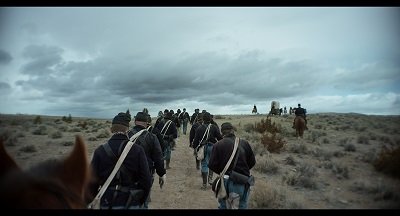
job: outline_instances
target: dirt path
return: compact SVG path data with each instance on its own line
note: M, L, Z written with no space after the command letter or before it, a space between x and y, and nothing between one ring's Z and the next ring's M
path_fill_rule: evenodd
M167 179L164 186L161 190L158 183L158 175L156 175L151 194L151 201L149 204L149 209L217 209L218 203L214 197L210 185L208 185L206 190L204 191L200 189L202 183L202 179L200 170L196 170L195 161L193 154L193 149L189 147L189 132L185 135L181 134L181 136L176 139L176 148L172 153L170 165L171 169L167 169ZM214 173L214 179L216 176Z

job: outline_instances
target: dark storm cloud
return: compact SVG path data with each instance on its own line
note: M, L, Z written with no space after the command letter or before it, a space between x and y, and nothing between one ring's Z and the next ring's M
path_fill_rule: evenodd
M8 83L4 82L0 82L0 89L1 91L6 90L10 90L11 88L11 87Z
M11 62L13 58L12 57L10 54L11 53L9 53L4 50L0 49L0 65L4 65L9 63Z
M276 100L289 107L301 102L311 112L324 111L331 108L326 104L334 104L337 111L362 110L368 113L381 112L381 104L392 104L398 101L400 89L399 33L398 8L192 8L67 8L57 7L53 8L14 8L0 9L1 34L0 47L0 77L3 84L0 100L10 101L10 105L0 111L23 109L29 106L31 112L71 114L85 116L112 116L129 108L134 112L147 107L154 113L165 108L174 109L186 107L191 113L194 108L217 110L222 113L249 113L255 103L261 112L267 112L271 101ZM362 103L375 104L367 109Z
M142 62L126 61L111 57L104 57L84 62L64 62L60 57L61 48L41 46L31 46L25 50L25 55L35 59L36 67L29 67L33 71L41 71L42 78L33 78L17 83L27 89L31 88L43 91L50 97L68 97L68 95L84 91L96 91L100 88L107 95L115 95L128 98L135 102L159 104L182 100L189 98L199 101L206 101L213 105L223 105L227 96L224 92L230 92L229 101L234 104L245 103L268 98L291 96L313 90L317 80L318 70L312 63L305 61L296 62L290 61L286 62L281 59L265 59L260 51L255 50L244 53L236 58L231 58L222 54L206 52L184 58L176 63L160 60ZM312 81L304 77L292 75L306 73L315 76ZM25 66L24 71L32 64L30 63ZM54 64L58 70L51 69ZM56 57L51 57L52 53Z
M388 60L384 61L375 62L354 70L343 71L339 71L332 76L335 88L342 89L347 89L359 91L362 90L368 90L380 88L386 84L386 88L392 86L391 82L400 82L399 70L400 66L400 62L396 61Z
M23 56L29 59L29 62L22 66L22 73L24 74L41 76L43 75L48 76L55 72L51 67L56 66L61 63L62 59L61 55L63 52L63 50L57 47L44 45L30 45L23 50Z

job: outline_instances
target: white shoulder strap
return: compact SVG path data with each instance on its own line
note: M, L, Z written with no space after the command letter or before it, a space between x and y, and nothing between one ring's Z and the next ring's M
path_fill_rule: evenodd
M172 122L171 120L168 120L164 125L161 131L160 132L161 134L164 129L165 127L166 129L163 134L163 139L165 135L168 130L169 127Z
M203 136L200 142L199 143L199 147L200 145L204 139L206 134L207 134L207 139L208 137L209 132L211 124L212 123L210 123L207 128L204 134L203 135Z
M234 145L234 148L232 153L224 169L220 175L221 176L223 176L230 165L233 158L238 148L239 139L240 138L236 137Z

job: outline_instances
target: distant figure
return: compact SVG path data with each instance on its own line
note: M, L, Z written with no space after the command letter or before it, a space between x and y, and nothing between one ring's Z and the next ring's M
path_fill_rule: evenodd
M299 116L303 117L305 121L306 125L305 130L308 130L307 126L306 113L305 109L301 107L301 105L299 102L298 106L299 107L295 109L295 113L296 117ZM293 127L291 128L295 129L295 121L293 121Z
M188 112L186 112L186 108L183 108L183 112L181 113L180 114L178 118L181 120L182 124L181 123L182 127L182 131L185 136L187 132L187 126L190 120L190 117Z
M177 123L176 122L178 133L178 137L180 137L181 133L181 126L183 122L179 119L180 114L182 113L180 109L178 108L176 113L174 115L173 113L173 117L176 119Z
M287 110L285 105L284 110L284 114L287 114Z
M255 104L252 111L252 113L257 114L258 114L257 108Z
M166 169L170 169L171 149L172 144L177 137L178 135L177 129L175 124L172 120L172 113L167 110L165 111L167 111L164 117L158 124L156 127L160 130L161 135L163 138L164 145L166 146L165 158L166 164Z
M158 124L161 123L159 122L163 120L167 113L169 113L169 110L167 109L166 108L161 116L160 113L162 111L160 111L155 123L154 127L158 127Z
M196 122L197 122L197 118L196 120L198 113L199 115L199 109L198 108L194 110L196 111L192 114L190 121L191 126L192 125Z
M157 138L160 144L163 155L163 158L165 155L166 147L164 143L161 135L159 129L152 125L152 119L150 115L148 114L147 131L148 131L154 134ZM162 116L162 111L160 111L161 113Z
M177 115L171 108L170 113L172 113L172 118L171 120L175 123L177 131L177 137L180 137L180 123ZM176 140L174 139L171 144L171 150L175 150L176 142ZM179 110L180 112L180 109Z
M195 119L196 119L196 122L193 123L189 133L189 147L190 147L194 149L193 155L194 155L196 163L196 169L199 170L200 168L200 162L197 158L197 153L195 148L193 148L193 139L194 141L195 133L196 129L203 124L203 114L201 113L199 113Z

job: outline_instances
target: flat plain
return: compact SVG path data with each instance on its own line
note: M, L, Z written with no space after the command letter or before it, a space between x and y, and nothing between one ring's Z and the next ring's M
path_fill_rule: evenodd
M309 114L307 118L309 130L305 131L303 138L297 138L292 127L294 115L270 116L260 114L246 115L215 115L215 120L219 126L224 122L231 122L236 128L236 135L249 141L256 156L256 165L251 171L257 181L251 189L248 209L400 209L400 189L399 174L392 175L377 169L374 165L383 152L398 152L400 147L400 116L388 116L366 115L354 113L322 113L320 114ZM72 150L76 134L81 134L87 145L89 161L91 159L94 149L108 140L111 136L109 129L111 125L111 119L100 119L73 117L69 123L65 121L65 116L14 115L0 114L0 136L4 138L7 151L15 158L18 165L25 169L51 158L63 158ZM202 182L200 171L196 170L193 150L189 146L189 131L191 126L189 123L187 135L181 134L176 140L176 148L172 152L171 169L167 170L167 182L161 190L156 176L151 195L150 209L217 209L217 202L209 185L206 191L200 190ZM269 152L265 137L271 137L271 133L267 131L260 133L254 129L262 121L271 124L280 131L275 133L273 139L284 144L279 148ZM392 154L393 166L400 167L399 161L400 154Z

